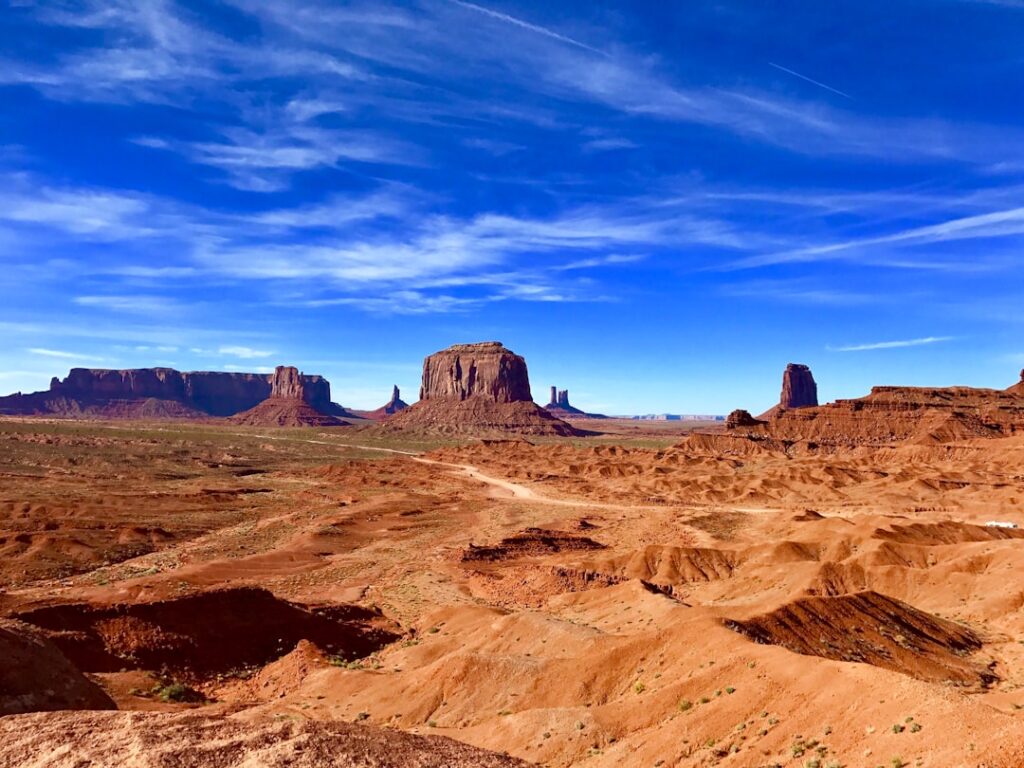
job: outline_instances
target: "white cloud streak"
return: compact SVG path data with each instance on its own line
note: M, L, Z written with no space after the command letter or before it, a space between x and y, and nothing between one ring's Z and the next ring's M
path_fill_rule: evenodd
M840 352L857 352L915 347L951 341L955 338L951 336L927 337L906 340L902 340L868 343L836 347L826 347L827 351Z
M487 16L491 18L549 38L605 57L606 53L594 47L542 26L530 23L519 18L503 13L463 0L449 0L451 3Z
M217 354L247 359L256 359L269 357L274 354L273 351L256 349L239 345L220 346L217 350Z
M34 347L25 350L34 355L65 360L69 360L91 362L103 362L105 358L68 351L45 348Z

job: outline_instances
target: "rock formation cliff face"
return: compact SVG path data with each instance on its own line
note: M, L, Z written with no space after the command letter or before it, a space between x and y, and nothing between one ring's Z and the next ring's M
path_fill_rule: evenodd
M725 424L726 428L730 430L761 426L766 424L767 422L756 419L746 410L740 409L736 409L727 416Z
M576 435L579 431L538 406L532 399L526 361L497 342L485 342L474 344L460 344L428 356L424 362L420 401L387 419L380 427L389 430L419 430L449 434L485 434L506 433Z
M779 404L781 408L788 409L818 406L817 386L809 367L801 364L789 363L786 368L783 375L782 389Z
M1024 432L1024 386L1019 384L1004 390L964 387L939 388L884 386L874 387L866 397L838 401L821 406L790 409L774 409L767 421L749 421L731 416L726 427L733 434L741 433L757 439L768 438L795 446L809 447L818 450L863 446L885 446L903 442L921 445L949 443L979 438L1007 436Z
M256 426L287 426L291 427L308 426L347 426L348 422L343 421L339 416L348 414L331 402L329 384L319 376L305 376L297 368L289 366L277 366L271 380L270 396L254 407L232 417L234 423Z
M10 619L0 619L0 716L40 711L83 709L115 709L116 705L102 689L75 667L53 642L37 627Z
M74 368L64 380L53 378L48 391L26 394L18 394L0 398L0 413L24 415L38 414L71 417L122 418L200 418L210 416L228 416L253 407L271 395L272 376L254 373L206 372L182 372L168 368L129 369L123 370ZM316 408L329 413L332 407L329 382L319 376L303 377L306 401Z
M1007 389L1007 392L1024 398L1024 370L1022 370L1020 374L1020 380L1017 384L1013 385Z
M453 399L464 400L475 397L482 397L497 403L530 402L532 398L525 359L504 347L499 341L456 345L427 357L424 363L420 400L441 399Z

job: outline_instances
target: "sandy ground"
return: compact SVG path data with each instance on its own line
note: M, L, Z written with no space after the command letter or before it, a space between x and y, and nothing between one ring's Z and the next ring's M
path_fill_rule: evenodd
M658 427L597 438L455 444L325 431L177 425L118 425L9 420L0 425L0 612L36 629L111 697L122 712L16 715L0 718L1 754L68 754L87 748L93 765L130 765L116 738L86 741L86 730L130 728L141 745L130 760L158 766L156 743L179 756L214 733L231 746L223 765L274 765L300 758L304 742L350 744L358 737L340 725L384 727L371 733L441 736L531 762L555 766L958 766L1016 768L1024 763L1024 531L988 526L991 519L1024 524L1024 437L792 456L770 451L718 452ZM408 763L434 746L402 742ZM18 723L34 717L30 740Z

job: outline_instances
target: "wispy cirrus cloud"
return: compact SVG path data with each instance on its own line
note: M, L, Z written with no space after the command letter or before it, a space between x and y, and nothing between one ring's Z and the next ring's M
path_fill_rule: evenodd
M33 347L25 350L33 355L64 360L90 362L102 362L106 358L74 352L47 348Z
M73 301L79 306L100 308L117 312L152 315L159 315L180 309L182 305L175 299L164 296L140 295L89 295L75 297Z
M1016 207L987 213L948 219L937 223L903 229L879 236L859 238L778 252L745 257L724 265L725 269L748 269L781 264L818 261L841 258L882 246L899 245L918 246L945 242L1013 237L1024 235L1024 208Z
M930 336L915 339L888 341L848 345L835 347L829 346L826 350L836 352L856 352L895 349L922 346L951 341L956 337L950 336Z
M236 357L246 359L253 359L269 357L275 353L270 350L255 349L250 347L239 345L227 345L221 346L217 349L217 354Z
M581 106L600 106L630 117L705 126L801 154L872 156L906 163L939 158L962 163L999 164L1020 159L1020 131L998 126L962 125L929 118L881 118L738 83L736 76L703 85L679 82L650 58L618 42L610 29L596 30L597 42L586 43L557 29L477 3L455 0L411 10L388 5L336 8L332 4L234 1L229 4L259 26L259 33L243 40L211 31L196 11L167 0L143 8L123 1L102 4L93 0L76 11L37 10L38 21L57 26L86 28L126 43L113 47L83 45L47 62L3 62L0 82L27 84L58 100L168 103L190 108L215 100L214 133L208 140L143 137L145 147L177 151L192 162L222 169L230 183L247 190L270 192L285 188L293 174L339 163L424 163L430 160L392 137L366 116L383 115L407 125L438 125L454 140L501 140L479 129L522 119L556 130L580 128L580 119L550 110L551 100ZM500 105L472 93L472 83L486 81L516 96ZM288 93L285 100L260 98L269 81ZM623 136L616 147L596 138L584 151L625 147ZM779 65L772 65L836 93L844 92ZM451 28L473 26L475 35L450 35ZM303 87L288 86L299 75Z
M223 366L225 370L241 372L262 373L270 374L274 372L274 368L270 366L256 366L248 365L228 364Z

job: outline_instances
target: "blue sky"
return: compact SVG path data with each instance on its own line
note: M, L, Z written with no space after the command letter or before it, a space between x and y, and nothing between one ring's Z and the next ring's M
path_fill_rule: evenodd
M280 0L43 2L5 0L0 15L0 391L39 389L71 366L257 370L285 362L330 377L336 401L358 408L381 405L395 382L414 397L423 355L456 342L498 339L527 357L537 400L554 384L569 388L577 405L609 412L718 412L771 405L787 361L811 364L824 399L857 396L879 383L1009 386L1024 363L1024 0L892 0L885 2L540 3L536 2L299 3Z

